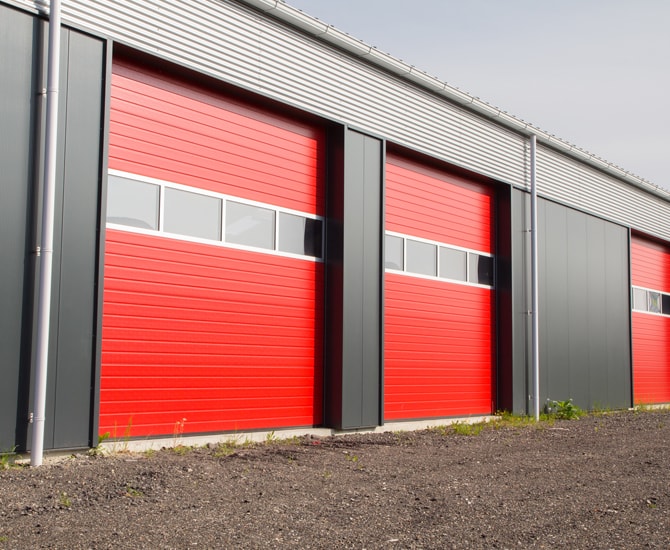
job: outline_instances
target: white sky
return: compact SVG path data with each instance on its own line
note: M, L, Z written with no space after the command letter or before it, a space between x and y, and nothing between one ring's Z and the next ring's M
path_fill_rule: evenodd
M670 189L670 50L670 0L286 0L289 4L470 94L666 189Z

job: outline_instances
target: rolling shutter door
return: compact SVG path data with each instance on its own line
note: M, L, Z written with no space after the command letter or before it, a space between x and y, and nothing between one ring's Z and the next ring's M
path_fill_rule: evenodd
M631 243L631 256L633 295L632 329L633 335L633 385L634 403L639 404L670 403L670 248L633 236Z
M387 270L385 276L385 352L384 416L386 420L423 418L492 413L494 406L494 294L492 277L477 284L476 260L485 260L490 269L493 264L493 191L485 186L389 154L386 169L386 194ZM423 254L425 258L435 253L435 270L430 274L430 266L414 262ZM456 264L465 261L460 276ZM398 247L395 256L389 246Z
M109 432L119 437L128 429L130 437L319 425L322 421L323 263L317 258L277 252L281 238L275 233L268 249L228 245L225 237L190 238L184 217L174 216L171 230L167 225L145 228L124 227L124 218L110 218L109 194L106 237L100 418L100 433ZM116 61L113 67L109 158L110 182L133 183L135 178L160 190L160 214L167 224L170 193L177 197L174 208L182 207L180 197L209 202L221 211L220 230L226 232L226 216L232 219L231 206L304 221L323 215L323 158L324 136L321 129L256 108L128 63ZM250 218L240 214L236 226L243 227Z

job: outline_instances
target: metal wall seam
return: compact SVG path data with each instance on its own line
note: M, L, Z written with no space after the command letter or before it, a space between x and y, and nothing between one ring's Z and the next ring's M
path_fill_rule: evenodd
M528 188L528 159L523 133L534 130L530 125L464 93L425 74L350 37L288 6L261 0L185 0L177 4L151 0L141 3L131 0L110 3L99 0L64 0L63 15L65 22L108 36L118 41L277 100L356 127L399 144L512 185ZM670 235L670 194L564 141L539 130L538 173L541 193L573 207L601 214L639 230L667 239ZM306 36L286 23L262 15L249 5L303 28L314 36ZM13 4L43 10L43 1L9 0ZM616 203L621 199L628 205L633 198L640 205L621 213ZM650 223L649 210L660 207L661 225ZM592 182L600 191L584 189L584 181ZM337 46L363 57L350 57ZM401 78L385 73L384 68Z

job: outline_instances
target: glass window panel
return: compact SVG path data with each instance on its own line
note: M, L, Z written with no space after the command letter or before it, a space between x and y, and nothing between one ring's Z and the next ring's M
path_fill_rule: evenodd
M670 315L670 295L666 294L662 294L662 313L666 315Z
M275 246L275 211L268 209L230 201L226 201L226 215L225 238L227 242L273 250Z
M493 258L473 253L469 253L469 278L470 282L486 285L494 285L494 265Z
M661 294L657 292L647 291L648 301L648 311L655 313L661 313Z
M315 257L321 258L322 238L322 221L302 216L280 212L279 215L279 237L278 249L281 251Z
M385 235L385 268L399 270L404 270L403 261L403 238L389 235Z
M637 288L633 288L633 309L640 311L647 311L648 306L647 301L646 290L641 289Z
M221 240L221 221L222 203L221 199L205 195L170 188L166 188L164 202L164 219L163 230L167 232L206 239Z
M439 260L440 272L439 270L440 277L461 281L467 281L467 253L464 251L452 249L450 248L440 247L440 255Z
M158 230L159 199L159 186L113 175L108 175L107 207L107 222L141 228Z
M407 239L406 247L407 259L406 267L408 272L433 276L437 276L437 246L432 244Z

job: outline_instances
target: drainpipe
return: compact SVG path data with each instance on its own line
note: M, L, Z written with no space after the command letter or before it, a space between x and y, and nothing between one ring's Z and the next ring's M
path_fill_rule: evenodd
M539 382L539 325L538 304L539 300L538 283L538 274L537 203L536 172L536 135L530 136L530 173L531 195L531 283L532 301L531 305L532 325L532 368L534 416L536 421L539 421L540 410L539 401L540 397Z
M54 220L56 176L58 120L58 98L60 50L60 31L61 25L60 0L50 0L49 27L47 94L45 141L45 158L43 186L43 203L41 245L39 253L41 257L39 281L36 364L35 369L33 427L31 453L31 466L41 466L43 459L49 337L49 329L52 277Z

